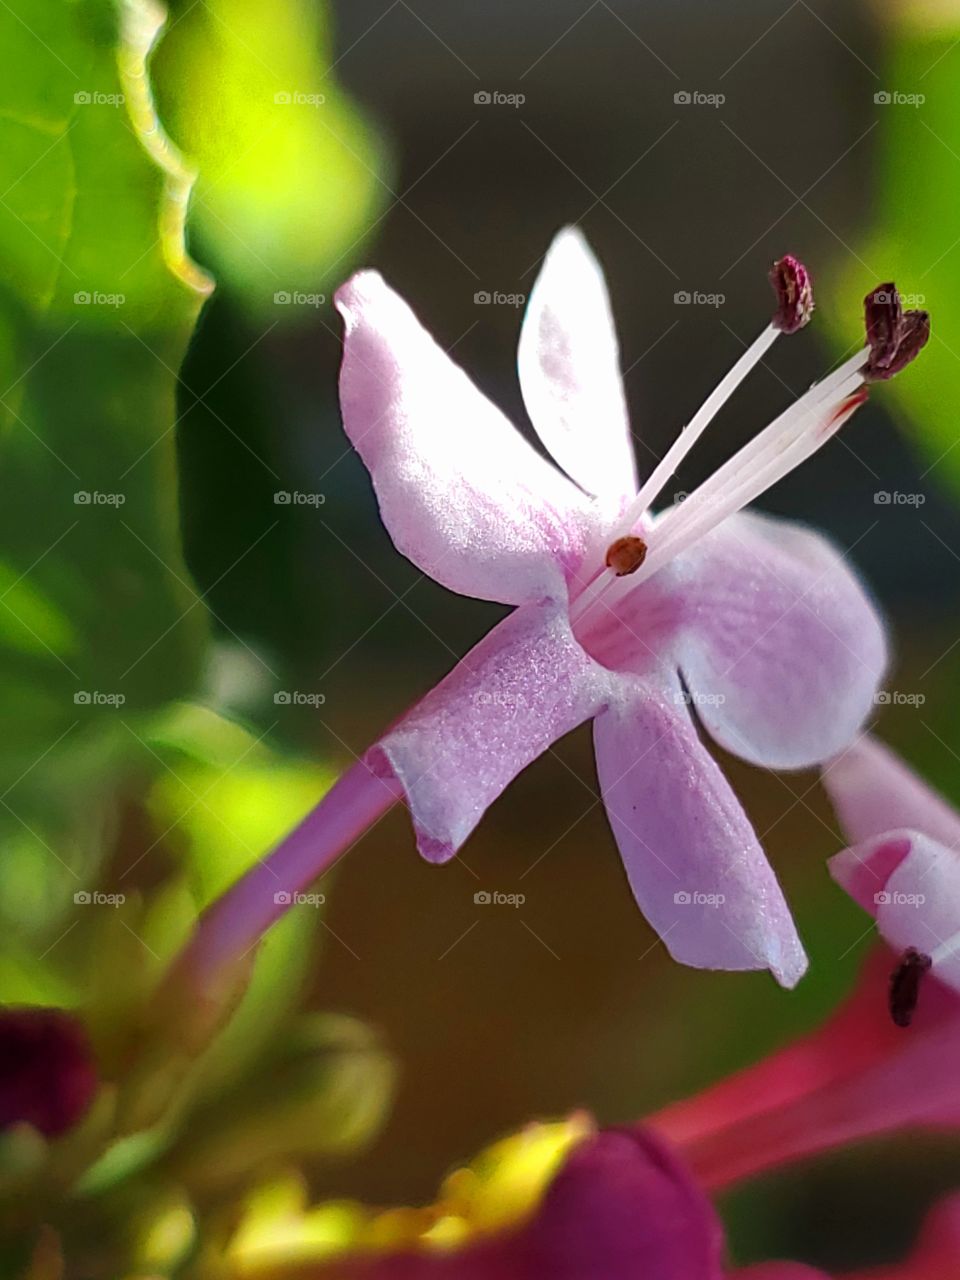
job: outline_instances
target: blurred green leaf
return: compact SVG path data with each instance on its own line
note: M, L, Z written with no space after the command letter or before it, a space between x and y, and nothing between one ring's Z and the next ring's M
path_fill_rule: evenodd
M383 149L333 78L327 4L287 0L182 0L173 8L176 19L157 51L156 80L161 114L175 140L196 163L200 172L190 219L228 285L236 285L249 308L280 320L304 314L304 307L276 308L274 295L314 294L347 273L341 261L358 247L389 193L379 176L384 167Z
M960 13L955 6L943 5L935 14L916 4L905 4L890 15L897 20L888 31L887 60L872 103L880 157L868 230L843 257L845 263L829 311L845 343L862 333L861 298L878 283L894 280L905 297L905 304L931 311L932 337L920 360L884 388L932 463L931 480L960 486L960 450L957 446L957 387L960 382L960 247L956 215L960 204L960 103L956 91Z
M21 922L30 884L48 884L46 915L52 918L95 864L116 766L133 741L123 724L192 689L206 622L179 555L173 434L177 372L209 282L185 256L181 229L190 178L156 124L144 65L157 25L157 10L135 0L80 0L57 6L45 0L19 0L16 9L0 5L4 74L0 82L0 251L5 265L0 289L0 698L5 730L0 748L0 839L15 850L3 884L0 913Z

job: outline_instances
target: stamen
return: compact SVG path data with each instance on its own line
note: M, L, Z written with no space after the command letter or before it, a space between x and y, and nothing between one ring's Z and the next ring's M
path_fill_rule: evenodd
M777 329L788 334L794 333L809 323L814 307L814 300L811 279L804 265L792 255L787 255L774 263L768 276L778 298L778 309L772 322Z
M647 552L647 545L640 537L628 535L617 539L608 548L605 559L606 566L614 572L617 577L627 576L635 572L644 562Z
M735 363L670 447L641 488L638 494L614 529L614 537L629 533L647 510L712 420L738 387L768 352L780 333L793 333L808 323L814 307L812 285L809 273L800 261L791 255L787 255L773 264L769 277L777 297L777 309L771 322Z
M897 967L891 975L889 994L889 1007L892 1019L897 1026L906 1028L910 1026L918 1003L920 988L923 978L932 967L933 961L930 956L910 946L903 954Z
M687 425L677 437L642 486L613 531L615 536L629 533L660 494L665 485L719 411L756 365L761 361L781 332L771 323L738 359Z

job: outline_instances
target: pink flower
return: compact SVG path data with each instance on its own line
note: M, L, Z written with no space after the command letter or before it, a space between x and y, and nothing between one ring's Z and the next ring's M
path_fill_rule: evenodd
M797 982L807 962L781 891L742 807L700 739L690 707L716 742L754 764L783 769L807 767L835 755L852 739L867 714L887 658L883 626L853 571L824 537L799 526L742 510L825 442L865 398L864 381L878 379L876 340L800 399L685 500L654 516L650 507L707 424L779 334L804 325L813 307L809 281L800 264L785 258L774 270L778 314L720 384L639 490L608 298L600 268L579 232L568 228L553 242L531 296L519 342L519 380L533 426L557 465L540 455L456 367L377 273L361 272L336 295L346 326L341 384L344 426L371 473L384 522L398 549L435 580L461 594L517 606L366 756L376 774L403 789L422 856L439 863L455 855L491 803L524 767L570 729L593 718L600 788L636 900L675 958L693 966L769 970L786 986ZM900 368L916 351L900 313L885 317L883 359Z
M798 981L807 962L778 882L732 789L701 741L690 707L716 742L750 762L770 768L801 768L832 758L851 741L868 713L887 657L883 625L854 573L825 538L797 525L743 509L828 440L866 398L868 383L886 380L915 358L930 335L926 313L903 310L894 286L881 285L866 298L867 345L792 405L684 500L655 515L650 507L719 409L779 336L805 326L814 304L808 275L795 258L783 258L770 273L778 304L772 321L730 370L638 490L610 310L601 271L578 231L567 229L553 243L532 293L520 336L519 379L533 425L558 466L536 451L448 358L379 275L362 271L336 297L346 325L340 391L345 429L371 472L383 519L397 547L435 580L462 594L516 606L451 672L342 776L303 823L210 907L164 982L174 1008L184 995L212 1017L227 1004L252 946L306 886L326 871L401 797L410 809L421 854L437 863L453 857L493 801L520 771L570 729L593 718L600 789L635 898L676 959L699 967L770 970L786 986Z
M891 984L891 1011L901 1026L910 1025L917 1002L927 1002L929 987L939 982L960 993L960 815L882 744L865 736L824 772L824 782L853 845L832 859L829 867L835 879L876 920L879 933L902 957Z

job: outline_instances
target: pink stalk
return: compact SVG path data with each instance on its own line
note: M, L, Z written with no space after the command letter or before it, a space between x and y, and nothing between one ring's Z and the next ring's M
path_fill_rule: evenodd
M189 990L201 1001L216 1000L243 960L251 952L264 933L295 903L295 897L325 872L395 803L402 791L393 778L377 776L361 759L341 776L316 808L264 859L252 867L203 913L191 938L175 960L164 981L164 989Z

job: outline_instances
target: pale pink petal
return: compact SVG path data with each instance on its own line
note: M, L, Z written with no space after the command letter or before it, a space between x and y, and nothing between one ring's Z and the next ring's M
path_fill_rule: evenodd
M410 308L375 272L361 272L338 291L336 303L345 321L344 354L340 380L341 407L345 429L371 474L384 521L397 548L434 579L463 595L516 604L564 591L564 578L576 572L596 516L591 504L573 484L529 445L495 406L489 402L420 325Z
M609 698L617 677L591 660L571 635L565 610L547 603L520 607L490 631L442 681L371 750L370 761L375 769L388 769L402 784L415 826L419 851L431 861L445 861L462 845L489 806L517 774L561 736L594 714Z
M617 512L636 492L635 461L619 364L619 350L607 291L601 268L580 231L571 226L558 233L547 253L532 292L522 326L518 354L519 374L524 401L533 425L553 458L584 490L602 499L607 507Z
M698 738L679 684L664 687L640 686L632 698L615 701L595 722L597 767L604 800L632 888L641 909L676 960L698 967L736 970L769 968L782 984L792 986L806 970L805 956L778 884L744 812L723 775Z
M930 837L948 846L960 848L960 814L884 744L870 735L864 735L824 770L822 780L848 838L855 843L894 829L909 828L923 831Z
M887 660L885 632L878 614L849 563L820 535L790 523L750 512L731 517L682 557L688 578L688 623L680 638L680 665L702 723L722 746L753 763L770 768L803 768L828 760L851 742L870 713Z
M878 836L849 848L829 860L830 871L839 884L848 890L876 919L879 932L895 951L902 952L910 947L934 956L934 973L939 980L960 992L960 852L920 833L903 829Z

